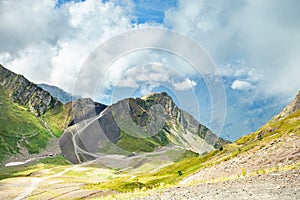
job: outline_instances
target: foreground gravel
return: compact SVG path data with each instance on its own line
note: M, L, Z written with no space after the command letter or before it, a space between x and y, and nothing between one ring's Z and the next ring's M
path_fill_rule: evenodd
M164 190L154 192L149 196L142 198L147 200L166 199L170 200L175 199L243 199L251 199L284 200L282 199L293 200L291 199L300 200L300 170L296 171L282 172L271 173L271 174L243 178L222 182L205 184L201 184L193 186L187 186L185 187L181 186Z

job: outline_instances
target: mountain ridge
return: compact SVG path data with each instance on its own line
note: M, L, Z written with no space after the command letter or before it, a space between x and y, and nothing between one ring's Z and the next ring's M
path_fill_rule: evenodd
M35 84L27 80L24 76L16 74L12 72L5 68L0 64L0 85L5 88L13 102L14 101L21 105L29 105L31 111L35 113L37 117L38 116L44 115L46 111L52 108L57 104L62 104L56 98L50 95L50 93L45 91L41 88Z

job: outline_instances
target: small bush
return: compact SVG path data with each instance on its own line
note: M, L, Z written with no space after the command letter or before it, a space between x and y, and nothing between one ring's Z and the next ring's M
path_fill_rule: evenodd
M182 171L178 171L178 175L181 176L183 175Z

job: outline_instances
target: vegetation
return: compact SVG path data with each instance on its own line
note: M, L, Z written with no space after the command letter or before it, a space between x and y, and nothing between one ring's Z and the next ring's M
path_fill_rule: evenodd
M36 161L29 163L31 164L26 164L18 166L6 167L0 167L0 180L8 178L19 177L24 177L32 175L32 174L45 169L54 169L54 168L58 169L65 166L69 166L71 164L62 156L55 156L53 157L46 158Z
M28 107L21 106L17 104L10 101L8 95L0 85L0 150L0 164L6 159L6 156L13 154L20 153L20 147L27 149L30 154L37 153L47 145L50 135L40 119L36 118L33 113L31 113Z
M191 155L191 157L186 158L182 158L178 161L155 172L145 174L144 172L133 177L129 176L117 177L105 182L93 183L88 185L87 188L92 189L110 189L125 192L132 191L143 188L146 189L165 186L170 186L174 185L188 176L202 169L213 166L233 158L254 148L262 148L274 140L281 137L287 136L290 134L300 134L300 124L299 122L300 110L286 118L279 121L272 121L261 128L256 132L250 134L239 139L234 143L225 145L218 149L202 155ZM241 168L241 175L244 176L268 173L266 172L294 169L300 166L299 162L298 164L290 166L276 167L268 169L261 168L255 172L248 173L245 168Z
M150 138L138 138L130 135L121 130L121 139L117 142L117 146L118 146L124 150L131 152L150 152L154 151L156 146L159 146L159 143Z
M202 169L213 166L237 156L238 155L254 148L261 148L268 144L277 138L287 136L291 134L299 134L300 130L300 126L299 122L300 110L294 114L280 121L275 121L267 124L257 131L241 138L234 143L225 145L221 148L212 151L202 155L199 155L188 152L184 154L176 161L174 163L167 166L156 171L148 172L125 172L116 168L114 174L109 174L101 179L100 179L98 183L91 182L87 182L83 189L108 190L115 190L121 192L128 192L173 186L186 177ZM23 166L0 169L0 178L14 177L19 176L27 176L31 174L47 168L55 167L53 172L58 172L63 170L69 164L60 155L59 157L44 159L38 162L28 165L27 167ZM287 170L298 169L300 165L299 161L298 163L287 166L275 166L272 168L261 168L255 171L249 171L245 168L241 168L240 174L236 174L239 176L253 176L259 174L263 174L276 171L283 171ZM84 171L69 171L65 174L65 178L69 181L89 176L88 172ZM151 140L153 139L143 139L138 141L138 146L143 146L144 144L146 148L152 148L156 143ZM126 148L130 148L127 142L133 142L132 138L127 134L123 132L122 134L123 144L127 144ZM100 168L97 166L90 166L95 168L91 169L93 172L93 176L95 176L94 171ZM226 177L221 180L226 180Z
M64 105L60 103L56 105L42 116L43 119L47 124L51 130L53 134L57 137L61 136L61 135L68 124L71 120L72 116L71 111L71 103L68 103Z
M202 164L208 160L219 152L219 150L214 150L209 153L203 156L194 156L190 158L185 158L184 160L178 161L159 170L155 172L149 173L144 173L138 174L134 177L128 176L117 177L105 182L96 183L88 184L87 189L110 189L122 192L133 191L137 189L141 189L141 187L147 189L151 189L157 187L174 185L189 175L190 175L200 169L204 168L206 166ZM125 187L129 185L131 187ZM139 187L133 187L137 185Z

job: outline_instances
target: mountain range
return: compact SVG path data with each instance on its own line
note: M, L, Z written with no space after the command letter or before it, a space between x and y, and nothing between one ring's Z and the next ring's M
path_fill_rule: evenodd
M60 136L60 146L63 153L68 160L74 163L94 159L96 154L103 153L128 155L134 152L152 152L161 147L176 147L201 154L219 147L229 142L212 133L208 128L198 123L191 115L177 107L170 96L165 93L153 93L141 98L130 98L122 100L108 107L100 103L95 102L90 99L78 99L73 102L63 103L39 86L29 81L21 75L16 74L0 66L1 103L2 121L1 129L2 141L0 145L3 152L1 154L1 162L12 157L16 154L26 154L39 153L49 145L50 141L57 141ZM75 140L76 146L74 146L73 140ZM80 154L76 151L80 149Z

